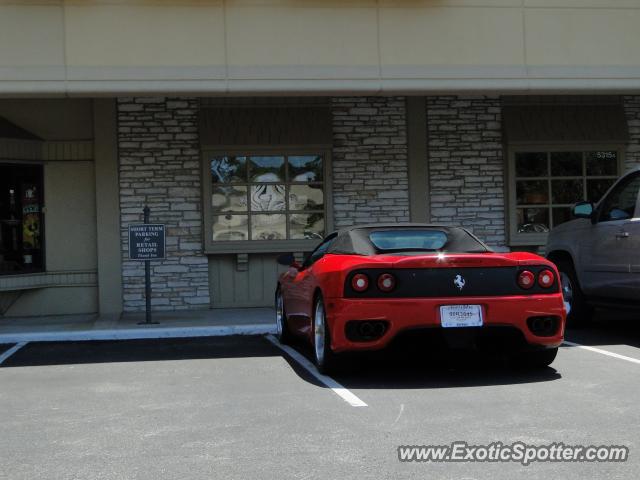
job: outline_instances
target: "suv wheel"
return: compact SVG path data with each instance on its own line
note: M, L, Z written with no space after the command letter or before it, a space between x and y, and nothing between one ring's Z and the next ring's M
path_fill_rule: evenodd
M567 311L567 326L575 328L589 324L594 310L586 303L584 295L580 287L572 261L562 259L556 262L559 271L563 297Z

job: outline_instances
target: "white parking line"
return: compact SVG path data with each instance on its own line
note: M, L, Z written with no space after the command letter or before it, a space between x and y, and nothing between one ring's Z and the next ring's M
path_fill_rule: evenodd
M368 405L343 386L330 377L320 373L314 365L306 358L294 349L279 342L277 338L272 335L267 335L266 338L272 343L285 352L310 373L321 382L353 407L367 407Z
M1 354L0 355L0 365L20 349L25 346L28 342L22 342L15 345L6 351Z
M640 364L640 359L638 359L622 355L616 353L601 349L572 342L564 340L564 344L574 347L576 347L605 355L615 358L627 361L633 363Z

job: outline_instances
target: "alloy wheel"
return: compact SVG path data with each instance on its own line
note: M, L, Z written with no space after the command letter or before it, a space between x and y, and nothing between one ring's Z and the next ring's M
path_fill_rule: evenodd
M564 303L567 314L568 315L571 311L574 299L573 286L571 279L565 272L560 272L560 276Z
M276 329L278 338L281 338L284 330L284 306L282 294L279 290L276 297Z
M322 300L319 299L316 304L314 319L314 346L316 362L319 366L324 364L325 356L325 314Z

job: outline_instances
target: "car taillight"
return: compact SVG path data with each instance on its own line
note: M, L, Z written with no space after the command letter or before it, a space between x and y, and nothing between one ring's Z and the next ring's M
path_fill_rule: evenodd
M553 272L545 269L545 270L541 271L538 276L538 282L541 287L545 288L549 288L553 286L555 280L555 276Z
M369 279L367 275L361 273L353 276L351 283L353 290L359 292L363 292L367 290L369 286Z
M377 281L377 285L379 290L386 293L390 292L394 289L396 284L396 280L393 275L388 273L384 273L379 276Z
M529 289L533 287L535 283L535 275L531 272L527 270L523 270L518 276L517 282L520 287L524 289Z

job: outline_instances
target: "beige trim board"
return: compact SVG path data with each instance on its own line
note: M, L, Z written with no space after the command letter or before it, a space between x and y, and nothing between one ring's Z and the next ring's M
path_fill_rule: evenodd
M143 81L155 78L166 80L224 80L226 75L226 68L223 66L201 66L177 67L173 66L161 67L137 67L103 66L96 67L90 66L78 67L70 66L67 70L67 80L76 81L107 81L112 80L119 81L138 80Z
M64 66L48 66L0 66L0 78L2 82L9 81L21 82L28 81L40 82L41 81L64 81L66 77Z
M24 75L20 81L14 75L0 76L0 97L23 96L104 96L127 95L271 95L392 94L425 94L466 92L527 94L540 93L627 93L640 92L640 67L608 66L589 67L579 66L490 66L420 66L402 65L379 68L375 66L285 66L232 67L228 71L221 66L159 67L77 67L76 75L68 75L63 79L58 76L42 75L35 81L35 75Z
M191 96L228 95L246 95L251 96L274 95L414 95L465 94L476 93L481 94L498 93L521 94L539 93L544 94L565 94L571 92L577 92L585 94L606 94L611 93L640 94L640 79L612 79L540 79L536 80L516 79L448 79L392 80L248 80L222 81L160 81L152 80L132 82L66 82L64 94L71 97L104 96L187 95ZM42 88L38 85L28 91L29 96L37 96L62 94L64 90L56 88ZM5 89L0 90L0 96L23 96L27 93L21 85L13 91L10 85Z
M256 79L261 80L286 79L307 80L319 80L326 79L330 80L359 79L374 79L379 78L380 72L380 68L376 65L361 66L355 65L290 65L268 66L229 66L227 78L230 80L252 80Z

